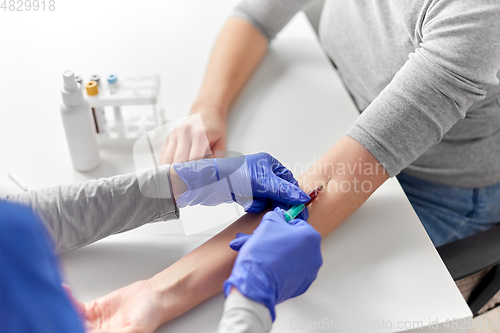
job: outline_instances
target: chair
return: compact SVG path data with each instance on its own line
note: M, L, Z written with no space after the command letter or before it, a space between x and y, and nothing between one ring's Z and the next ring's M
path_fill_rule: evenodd
M450 273L452 277L456 282L465 298L474 316L488 311L500 305L500 225L493 228L451 243L440 246L437 250Z

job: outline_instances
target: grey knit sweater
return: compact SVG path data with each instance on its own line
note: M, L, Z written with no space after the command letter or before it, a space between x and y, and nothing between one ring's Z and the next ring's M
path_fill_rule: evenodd
M347 133L370 151L385 167L391 177L402 171L429 181L455 186L480 187L500 182L500 90L498 77L500 69L500 0L326 0L320 21L320 39L326 51L335 63L362 113ZM233 13L256 26L268 40L272 39L282 28L309 0L241 0Z

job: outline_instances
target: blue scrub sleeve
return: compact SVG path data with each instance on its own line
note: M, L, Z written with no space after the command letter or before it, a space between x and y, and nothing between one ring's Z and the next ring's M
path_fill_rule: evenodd
M10 203L0 200L0 332L8 333L41 332L62 333L73 332L77 333L84 332L83 326L74 308L61 285L61 278L50 239L40 220L29 207Z

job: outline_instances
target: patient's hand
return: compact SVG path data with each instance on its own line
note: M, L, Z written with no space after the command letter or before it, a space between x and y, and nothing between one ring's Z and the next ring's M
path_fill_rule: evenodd
M80 302L73 298L86 323L87 332L116 332L139 333L154 332L162 323L162 314L164 311L159 295L152 287L148 280L144 281L139 281L127 286L86 304Z
M192 112L191 114L201 114L202 122L198 121L198 118L190 118L184 123L175 128L167 137L162 150L160 158L160 164L182 163L188 161L196 160L201 158L212 157L212 153L226 150L226 117L219 112L207 109Z

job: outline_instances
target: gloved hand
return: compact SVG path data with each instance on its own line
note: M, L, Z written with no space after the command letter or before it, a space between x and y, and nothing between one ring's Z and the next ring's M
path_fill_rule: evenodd
M308 195L298 187L298 183L291 172L272 156L266 153L226 158L209 159L172 164L179 178L187 184L188 190L177 199L177 206L182 207L198 204L209 206L235 202L243 206L246 212L254 213L263 212L270 204L273 208L278 206L286 210L292 205L306 203L310 199ZM301 213L300 218L307 219L307 209Z
M313 227L303 220L296 219L287 223L282 211L278 208L267 213L252 235L238 234L237 238L230 243L231 248L239 252L231 274L224 284L224 294L228 295L232 287L236 287L245 296L263 304L269 308L273 322L275 318L275 305L304 293L316 278L318 271L322 264L322 258L320 248L321 236Z

